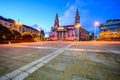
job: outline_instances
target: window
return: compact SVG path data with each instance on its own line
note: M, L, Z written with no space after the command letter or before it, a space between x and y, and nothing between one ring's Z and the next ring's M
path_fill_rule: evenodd
M104 29L104 32L108 31L106 30L108 29Z
M72 33L72 38L74 35L74 33Z
M68 30L67 35L68 33L68 38L70 36L70 32Z
M9 25L12 26L12 24Z
M23 27L23 32L25 32L25 29Z
M0 21L0 24L2 24L2 21Z
M117 31L117 29L114 30Z
M9 25L6 23L5 21L5 25Z

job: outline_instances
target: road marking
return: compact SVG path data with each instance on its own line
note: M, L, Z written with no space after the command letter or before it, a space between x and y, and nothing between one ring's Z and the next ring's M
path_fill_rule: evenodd
M58 48L46 47L33 46L24 46L16 45L13 47L17 46L15 47L21 47L28 48L32 48L45 49L60 49Z
M63 51L67 49L71 46L74 45L72 44L74 43L70 44L66 46L55 51L48 55L38 59L22 67L17 69L18 70L12 71L12 72L5 75L1 77L0 76L0 80L22 80L34 72L40 68L53 59L58 55L63 52Z

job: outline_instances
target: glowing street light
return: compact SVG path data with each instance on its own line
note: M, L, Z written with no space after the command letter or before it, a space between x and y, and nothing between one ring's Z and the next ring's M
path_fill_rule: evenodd
M13 23L18 27L18 31L20 31L20 27L23 25L19 22L19 19L18 22Z
M100 25L101 24L97 21L95 21L94 24L94 40L96 40L96 27Z
M94 24L94 26L99 26L100 23L97 21L95 21Z

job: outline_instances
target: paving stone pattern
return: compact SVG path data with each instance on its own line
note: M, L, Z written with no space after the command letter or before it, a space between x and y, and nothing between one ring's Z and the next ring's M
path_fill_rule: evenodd
M23 80L119 80L120 78L120 66L119 62L114 61L116 60L110 61L109 62L109 58L113 58L114 60L113 56L116 54L112 54L108 56L109 55L104 53L99 54L97 53L93 53L78 51L71 51L67 50L65 51L61 54L55 58L47 64L45 65L41 68L36 71L32 74L30 75L26 78ZM110 65L113 65L113 69L110 69ZM117 71L115 70L116 68L117 70Z
M0 53L0 76L6 75L5 74L10 72L14 70L27 64L37 59L47 55L55 50L53 49L38 49L24 48L19 48L19 47L15 50L11 49L13 48L10 49L10 48L6 51L7 50L2 50L0 49L1 50Z
M5 45L0 46L0 80L47 80L119 80L120 78L120 43L118 42L71 42L57 41L55 42L44 42L38 43L40 42L32 43L24 43ZM66 48L63 46L65 46L71 43L75 43L70 47L70 46Z

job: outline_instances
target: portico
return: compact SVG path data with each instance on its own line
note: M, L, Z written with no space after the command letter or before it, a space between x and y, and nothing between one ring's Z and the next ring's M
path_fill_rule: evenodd
M66 38L67 34L66 36L67 32L65 28L64 30L64 26L63 28L62 26L58 28L57 31L57 36L58 40L66 40Z

